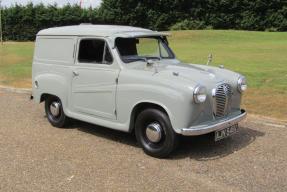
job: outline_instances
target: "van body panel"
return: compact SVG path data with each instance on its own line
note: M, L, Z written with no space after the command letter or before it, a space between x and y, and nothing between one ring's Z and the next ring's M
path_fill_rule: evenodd
M89 65L83 66L78 65L73 67L73 71L78 75L73 77L72 84L71 95L71 99L70 103L73 111L85 114L89 114L94 116L98 116L103 118L114 119L116 118L115 112L116 108L115 104L116 90L116 80L119 74L119 70L105 67L101 66Z
M77 38L72 36L68 37L56 36L51 37L49 36L37 36L35 45L35 49L33 62L32 67L32 90L33 96L35 101L39 103L43 94L47 94L56 95L60 98L62 102L64 107L64 111L67 111L69 93L70 89L71 75L71 66L74 65L75 55L75 47Z

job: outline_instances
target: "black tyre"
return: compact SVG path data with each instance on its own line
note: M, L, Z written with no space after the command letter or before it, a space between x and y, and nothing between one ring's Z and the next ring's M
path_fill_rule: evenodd
M140 113L137 117L135 125L135 132L137 140L140 145L143 149L145 153L151 156L159 158L164 158L168 156L176 147L178 142L178 135L173 131L168 115L160 110L156 109L146 109Z
M45 110L48 121L55 127L61 128L65 127L68 123L69 119L64 113L61 101L58 97L54 96L49 96L45 101Z

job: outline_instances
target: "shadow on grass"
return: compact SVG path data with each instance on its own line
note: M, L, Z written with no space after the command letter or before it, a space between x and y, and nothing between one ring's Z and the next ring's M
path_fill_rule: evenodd
M209 134L200 136L192 137L180 137L180 143L178 147L169 158L171 160L176 160L184 158L189 158L200 161L206 161L218 159L226 156L231 154L244 148L255 141L257 137L262 137L266 133L259 131L245 127L240 127L238 133L230 137L217 142L214 141L214 134ZM134 147L138 147L136 139L134 133L127 133L110 129L76 120L73 120L73 124L68 127L71 128L75 128L80 131L113 141L119 143L129 145Z

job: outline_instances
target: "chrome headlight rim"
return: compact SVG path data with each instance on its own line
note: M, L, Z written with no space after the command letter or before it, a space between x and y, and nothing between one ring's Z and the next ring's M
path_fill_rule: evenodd
M244 76L240 76L238 79L237 84L238 91L241 93L245 92L247 89L247 82L245 77Z
M201 85L197 85L194 89L193 95L194 101L194 102L198 104L203 103L206 101L207 97L207 91L206 87L205 87Z

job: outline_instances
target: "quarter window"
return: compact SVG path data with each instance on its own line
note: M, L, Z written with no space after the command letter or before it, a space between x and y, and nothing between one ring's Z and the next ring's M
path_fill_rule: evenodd
M78 61L81 63L86 63L105 64L111 64L113 61L113 59L107 44L104 40L96 39L83 39L85 40L81 40L80 44L79 49Z

